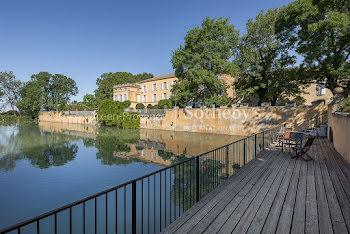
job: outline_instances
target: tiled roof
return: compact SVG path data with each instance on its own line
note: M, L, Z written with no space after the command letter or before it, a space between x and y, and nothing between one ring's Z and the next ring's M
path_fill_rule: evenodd
M176 78L176 77L174 73L170 74L169 74L158 76L148 79L138 82L138 83L142 83L154 81L165 79L170 78Z
M112 87L117 88L129 87L140 88L140 86L134 83L128 83L126 84L116 85Z

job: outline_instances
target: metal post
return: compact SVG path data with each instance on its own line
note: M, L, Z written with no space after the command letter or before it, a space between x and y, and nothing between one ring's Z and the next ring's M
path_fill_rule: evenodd
M136 181L133 181L132 184L132 233L136 234Z
M256 133L254 139L255 137L255 158L257 154L257 136Z
M226 150L226 161L225 159L226 167L226 176L228 179L229 173L229 146L227 145L225 146Z
M196 201L198 202L200 199L200 186L199 181L200 183L199 176L199 157L197 157L196 160Z
M265 133L264 135L265 132L263 130L262 135L263 135L262 140L262 150L264 150L264 143Z
M243 142L243 165L245 165L246 159L246 137Z

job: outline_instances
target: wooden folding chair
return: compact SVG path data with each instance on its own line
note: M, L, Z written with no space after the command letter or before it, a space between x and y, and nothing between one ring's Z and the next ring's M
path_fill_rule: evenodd
M310 160L314 160L313 159L309 154L307 154L308 149L309 150L313 143L315 139L315 137L309 137L306 142L304 146L303 147L299 146L292 147L293 151L294 150L296 154L293 158L297 157L301 157L302 159L306 160L308 159L306 159L301 156L306 155Z

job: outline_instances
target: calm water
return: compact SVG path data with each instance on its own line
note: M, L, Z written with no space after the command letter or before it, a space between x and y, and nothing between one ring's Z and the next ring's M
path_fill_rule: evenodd
M239 139L239 137L220 135L215 135L148 130L124 130L113 128L63 124L42 123L38 125L0 126L0 229L25 220L119 184L178 162L192 156L197 155Z

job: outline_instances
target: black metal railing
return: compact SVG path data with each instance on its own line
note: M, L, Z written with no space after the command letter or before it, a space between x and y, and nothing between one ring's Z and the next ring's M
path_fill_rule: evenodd
M1 230L0 233L158 233L207 194L214 189L224 180L235 173L241 167L253 159L266 146L276 140L276 135L281 127L277 127L242 139L154 172L114 187L44 214L34 218Z

